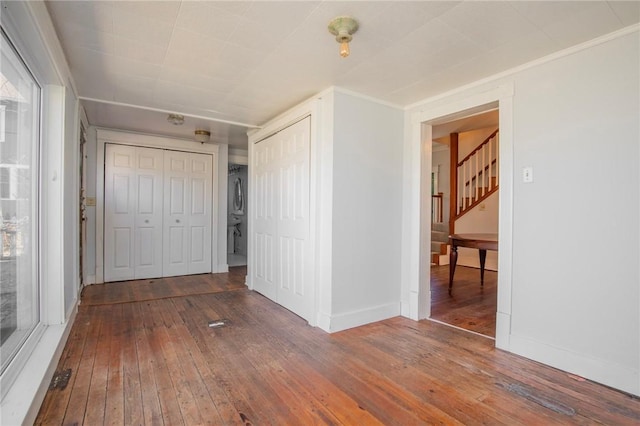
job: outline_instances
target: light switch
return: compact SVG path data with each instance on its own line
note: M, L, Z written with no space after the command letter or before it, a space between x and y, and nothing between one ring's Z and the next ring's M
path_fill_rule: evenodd
M524 183L532 183L533 181L533 167L529 166L525 167L523 167L522 172L522 178Z

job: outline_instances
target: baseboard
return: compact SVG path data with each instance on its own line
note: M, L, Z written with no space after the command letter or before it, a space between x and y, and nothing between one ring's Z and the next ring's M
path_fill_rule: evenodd
M509 341L509 350L514 353L587 379L640 397L640 389L639 382L640 374L638 370L604 360L590 357L527 338L511 334Z
M217 271L213 272L214 273L225 273L229 272L229 267L227 263L218 265Z
M84 278L84 285L91 285L96 283L96 279L95 275L89 275L85 277Z
M77 304L70 311L69 318L65 324L48 326L18 377L11 387L1 404L2 410L1 424L11 425L26 424L33 424L36 418L56 369L77 314Z
M379 321L400 315L401 309L400 302L393 303L376 306L351 312L319 318L318 325L322 329L331 333L340 331L374 322Z

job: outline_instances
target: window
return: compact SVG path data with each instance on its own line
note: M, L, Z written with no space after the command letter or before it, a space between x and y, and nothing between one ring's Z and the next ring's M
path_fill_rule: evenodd
M0 129L2 138L0 146L0 226L2 245L0 251L0 371L3 375L13 359L40 321L38 244L39 240L38 227L39 176L40 88L3 31L0 43L0 110L1 114Z

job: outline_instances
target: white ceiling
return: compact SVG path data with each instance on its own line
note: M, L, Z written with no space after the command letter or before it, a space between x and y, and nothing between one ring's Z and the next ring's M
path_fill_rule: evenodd
M246 147L246 128L260 125L303 100L334 84L402 107L640 21L640 2L570 1L464 1L353 1L280 1L51 1L46 2L91 124L104 127L191 138L196 127L212 130L212 142ZM326 28L329 21L338 15L352 15L361 25L351 44L351 56L343 60L338 54L338 45ZM174 126L165 122L168 110L188 116L184 126Z

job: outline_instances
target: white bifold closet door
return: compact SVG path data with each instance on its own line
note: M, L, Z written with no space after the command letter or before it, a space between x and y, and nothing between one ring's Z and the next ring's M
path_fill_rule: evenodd
M165 242L164 261L164 276L172 276L211 272L211 235L212 159L210 155L189 153L173 151L165 151L164 204L164 238Z
M159 149L144 148L111 144L107 144L105 156L105 231L104 235L105 281L112 281L158 277L162 276L163 231L163 151Z
M310 321L314 312L313 282L310 275L310 221L309 216L310 186L310 117L308 117L257 143L254 150L255 162L254 180L256 199L253 210L254 218L253 245L255 266L252 270L254 289L270 298L293 312Z
M212 212L212 159L211 155L169 151L160 149L106 144L105 161L105 179L104 282L211 272Z

